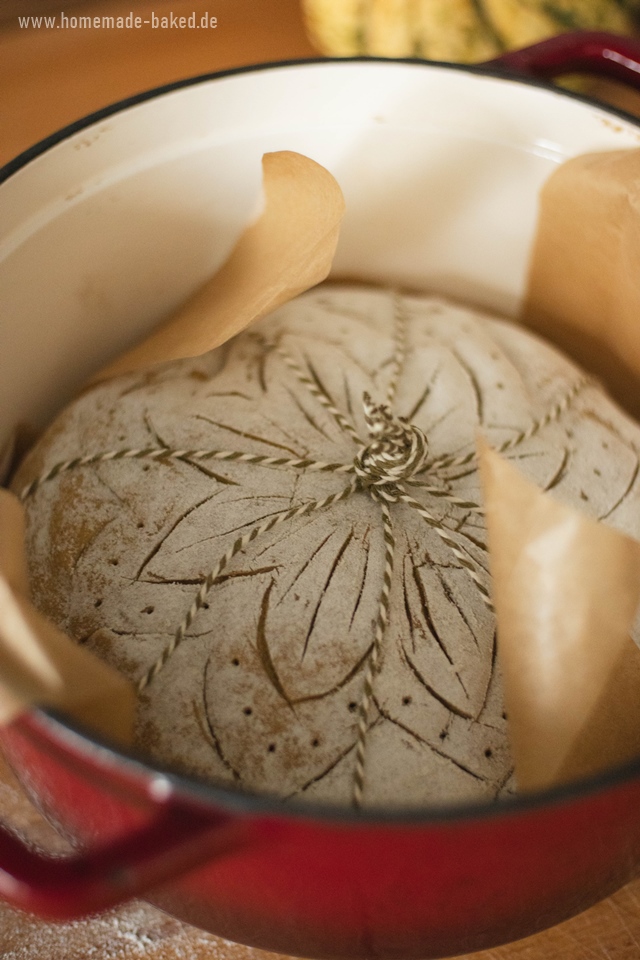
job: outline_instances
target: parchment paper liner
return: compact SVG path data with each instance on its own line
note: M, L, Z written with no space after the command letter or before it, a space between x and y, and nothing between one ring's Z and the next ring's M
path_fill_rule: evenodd
M24 511L17 498L7 490L0 489L0 678L0 724L7 724L31 704L49 705L63 709L84 724L115 740L128 743L132 740L135 708L135 692L127 680L88 651L71 640L35 609L30 602L26 557L24 550Z
M496 610L499 658L504 682L506 710L519 790L535 790L568 781L632 759L640 750L640 653L629 635L640 598L640 543L542 493L482 439L477 442L487 524L493 600Z
M640 569L637 543L611 529L587 519L538 492L483 443L479 445L498 629L498 646L519 789L535 789L594 773L640 754L640 654L628 635L640 596ZM543 187L523 317L524 324L550 339L601 380L609 393L637 418L640 407L640 150L624 150L578 156L558 167Z
M599 378L610 394L636 418L640 420L640 150L626 150L581 155L560 165L549 178L542 191L537 231L532 253L527 295L523 315L524 323L557 344L576 361Z
M98 373L91 382L176 359L201 355L220 345L259 319L326 278L331 267L344 211L344 200L338 184L329 172L310 159L287 150L263 155L264 210L257 221L246 229L223 266L173 317L145 340Z
M498 622L499 650L519 789L534 790L599 770L640 754L640 654L628 635L640 596L640 544L555 502L519 476L516 470L481 443L480 459L488 516L490 555ZM635 179L640 171L640 151L570 161L551 178L545 193L525 313L526 323L550 337L597 374L613 373L612 393L640 411L631 388L640 372L640 328L633 330L633 311L640 295L629 268L640 245L640 225L635 218ZM328 275L343 211L342 196L332 177L314 162L287 152L264 157L265 210L260 220L246 231L221 271L161 329L99 373L92 382L208 351ZM11 617L0 613L0 669L7 685L0 688L0 722L5 722L30 703L53 702L78 715L69 691L75 680L54 658L56 648L72 659L79 648L36 614L22 596L4 591L21 612L35 649L26 679L20 672L25 660L11 659L6 626ZM0 537L11 545L0 553L1 571L21 592L25 582L24 563L15 546L20 538L15 532L6 539L2 524L19 525L16 509L7 499L0 520ZM50 681L46 690L28 686L40 677L35 664L43 651L59 671L62 687ZM117 726L115 702L108 699L98 721L112 734ZM597 297L575 295L588 281L597 289ZM614 236L617 255L625 254L625 269L606 245ZM627 206L631 207L619 228L615 216ZM621 274L621 285L612 292L606 285ZM593 305L608 309L605 323ZM608 211L603 230L596 221ZM602 271L605 284L591 269ZM84 688L91 695L92 679Z

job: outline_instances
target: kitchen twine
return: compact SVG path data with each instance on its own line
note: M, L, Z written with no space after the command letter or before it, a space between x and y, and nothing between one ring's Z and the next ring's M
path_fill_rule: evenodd
M358 494L368 495L380 505L385 555L383 577L372 644L366 660L362 694L358 708L352 799L354 807L361 807L365 783L366 743L374 700L374 685L389 617L395 553L391 507L402 503L410 507L436 532L471 579L487 608L493 613L492 599L480 576L480 567L449 528L406 490L408 485L469 513L484 514L481 506L473 501L456 497L449 492L447 474L437 477L442 471L475 463L476 450L460 455L444 455L430 460L428 439L422 430L392 412L397 389L406 358L407 319L401 295L394 293L394 351L385 402L376 404L366 392L362 398L368 437L365 443L347 417L339 411L319 381L311 377L281 346L273 344L276 353L319 405L330 414L343 433L351 438L358 449L351 463L330 463L307 458L296 459L249 454L237 451L178 449L159 446L113 450L61 461L36 478L21 491L22 502L33 496L43 484L73 469L125 459L187 462L211 460L351 475L351 482L337 493L276 513L238 538L209 572L171 641L135 685L140 694L162 670L184 640L211 589L229 563L252 542L287 521L321 511ZM497 447L497 453L509 452L560 418L589 381L583 376L542 417ZM446 484L440 487L419 478L426 473Z

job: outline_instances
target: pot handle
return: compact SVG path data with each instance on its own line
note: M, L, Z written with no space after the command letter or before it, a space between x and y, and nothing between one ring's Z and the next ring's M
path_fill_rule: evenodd
M526 48L508 52L495 59L483 63L482 67L495 67L508 72L543 79L552 79L564 74L577 73L599 74L621 82L635 89L640 89L640 42L630 37L600 32L585 32L558 34Z
M106 845L66 858L47 857L38 853L0 826L0 898L11 905L50 920L69 920L112 907L149 889L226 850L237 838L237 818L224 814L200 813L195 809L173 806L160 813L148 824Z

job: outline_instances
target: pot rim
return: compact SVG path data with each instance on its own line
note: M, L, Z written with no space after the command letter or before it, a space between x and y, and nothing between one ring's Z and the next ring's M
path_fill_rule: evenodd
M288 800L243 789L217 786L193 775L182 774L148 759L134 749L128 749L115 744L55 709L35 706L17 720L18 725L26 724L27 730L55 741L64 750L83 758L105 770L116 769L135 781L162 781L168 797L241 814L338 824L418 826L465 822L532 813L558 805L583 800L640 778L640 758L594 776L527 795L518 795L491 802L458 803L424 808L367 808L359 810L325 803ZM434 67L529 86L597 108L610 115L625 120L640 130L640 119L634 115L585 95L559 87L531 76L519 75L501 67L407 58L355 57L322 57L257 63L206 73L161 85L120 100L84 116L37 142L0 167L0 185L48 150L86 128L132 107L188 87L233 76L270 70L309 66L321 68L352 63L414 66L419 69Z
M37 142L0 167L0 185L29 163L53 147L89 126L130 108L173 92L203 83L243 74L305 66L321 67L351 63L396 65L401 64L418 68L438 68L511 82L540 89L590 106L594 106L615 117L623 119L640 129L640 118L622 109L605 104L592 97L560 87L548 81L528 75L514 73L505 67L427 60L412 58L393 58L361 56L347 57L322 57L261 62L198 75L164 84L119 100L82 117Z

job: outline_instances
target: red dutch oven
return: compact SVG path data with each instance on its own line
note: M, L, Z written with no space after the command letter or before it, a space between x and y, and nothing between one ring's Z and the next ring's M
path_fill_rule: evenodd
M604 73L640 88L640 47L630 39L585 33L561 36L480 67L381 61L328 61L273 65L197 79L142 95L81 121L29 151L0 171L3 233L0 237L0 276L5 304L0 332L4 387L0 387L0 425L23 418L45 420L101 360L149 327L224 256L256 198L252 173L264 148L299 149L331 168L345 189L349 211L337 260L337 272L450 291L513 314L522 295L539 186L557 162L575 153L640 144L639 122L536 80L579 70ZM0 831L0 897L44 917L68 919L140 896L179 918L227 938L282 953L321 958L436 958L490 947L534 933L581 911L636 876L640 862L640 762L589 782L496 804L420 811L353 811L291 803L216 787L164 770L99 740L63 717L38 708L0 731L1 747L41 810L79 850L69 860L42 857L6 830ZM445 184L442 210L464 187L466 212L453 232L430 233L439 214L437 188ZM112 290L112 299L76 295L90 263L94 268L93 289ZM442 163L462 142L474 164ZM175 244L192 244L192 253L176 265ZM372 236L368 202L385 228ZM113 243L125 222L128 241Z

